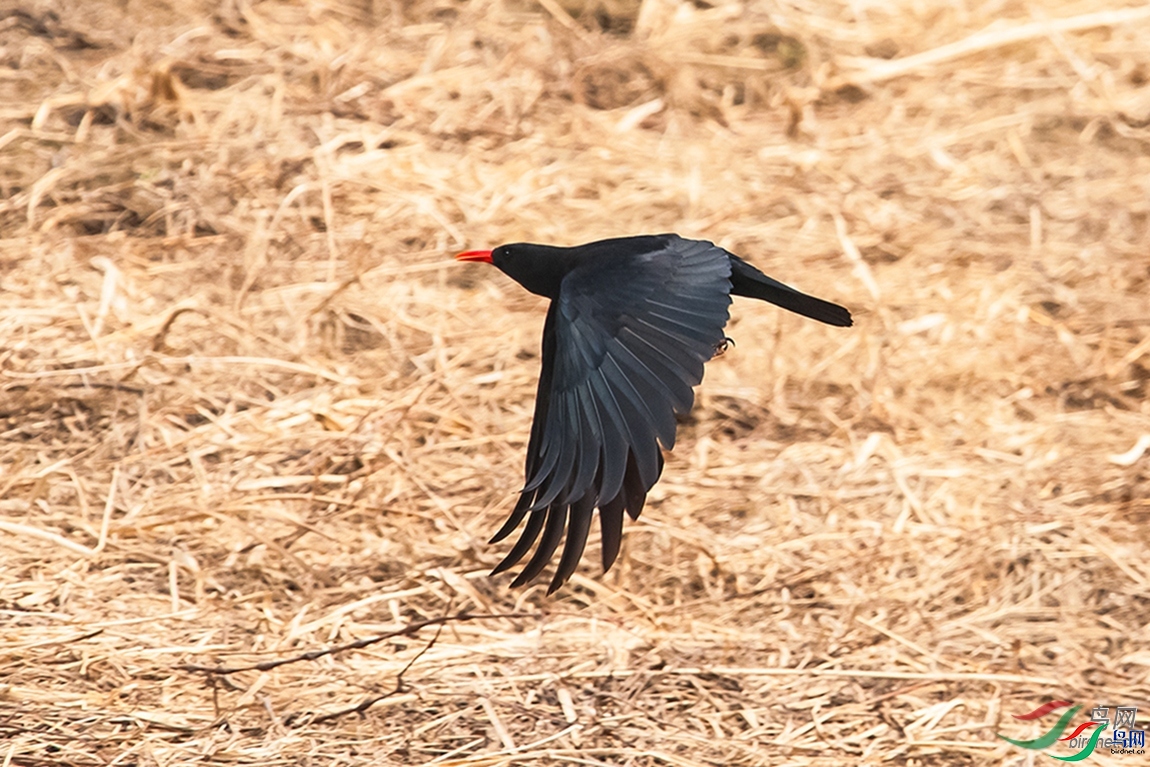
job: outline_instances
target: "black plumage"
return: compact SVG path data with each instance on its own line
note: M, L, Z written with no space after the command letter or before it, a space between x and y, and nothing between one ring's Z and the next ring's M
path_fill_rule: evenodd
M538 541L534 553L512 585L526 584L542 572L566 535L566 541L548 592L553 592L573 574L585 546L596 507L599 511L604 571L612 565L620 548L624 511L636 520L664 465L660 447L670 450L675 443L675 414L689 411L706 362L723 343L731 294L758 298L834 326L852 325L847 309L794 290L712 243L665 234L604 240L575 247L517 244L458 254L459 260L491 262L530 291L551 299L543 332L542 365L526 462L526 483L510 516L491 541L501 541L527 520L519 539L494 572L502 572L519 562Z

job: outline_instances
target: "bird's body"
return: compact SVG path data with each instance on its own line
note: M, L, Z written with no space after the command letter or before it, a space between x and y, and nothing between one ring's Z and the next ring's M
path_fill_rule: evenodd
M521 537L494 572L502 572L520 561L538 539L536 551L512 585L526 584L544 569L566 532L566 542L548 593L560 587L573 573L584 549L595 509L599 509L604 571L610 567L619 551L625 510L635 520L664 466L660 448L671 449L675 439L675 414L691 410L694 386L702 380L704 363L723 345L731 294L758 298L832 325L850 326L850 313L844 308L797 291L770 278L737 257L711 243L665 234L605 240L569 248L529 244L503 245L491 251L467 251L456 258L492 263L530 291L551 299L543 333L542 366L526 462L526 482L511 516L491 541L496 542L510 535L527 518Z

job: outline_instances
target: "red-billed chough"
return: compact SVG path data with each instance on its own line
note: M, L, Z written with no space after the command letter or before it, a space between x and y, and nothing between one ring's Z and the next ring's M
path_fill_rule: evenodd
M701 381L705 364L726 341L724 331L732 295L754 297L833 326L851 326L851 315L845 308L800 292L769 277L736 256L709 242L663 234L609 239L569 248L521 243L457 254L457 260L490 262L531 292L551 299L543 331L541 371L526 462L526 483L508 520L492 539L494 543L508 536L526 519L526 526L511 551L492 573L502 572L519 562L538 539L536 551L512 585L526 585L545 568L566 532L566 542L548 593L557 590L573 573L584 549L595 509L599 510L604 571L610 568L620 549L624 510L635 520L664 466L660 448L671 450L675 439L675 414L691 410L694 386Z

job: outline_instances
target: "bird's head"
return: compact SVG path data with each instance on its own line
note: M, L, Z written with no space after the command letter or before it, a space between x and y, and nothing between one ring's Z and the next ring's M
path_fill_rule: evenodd
M557 298L563 277L581 260L577 249L523 243L504 244L492 250L469 250L455 255L456 260L467 262L480 262L492 264L533 293L550 298Z

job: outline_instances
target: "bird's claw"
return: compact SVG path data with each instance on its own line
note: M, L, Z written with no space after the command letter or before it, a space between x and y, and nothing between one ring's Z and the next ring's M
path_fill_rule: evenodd
M717 357L723 355L728 349L728 348L736 345L734 339L729 337L724 336L722 340L715 344L715 349L714 356Z

